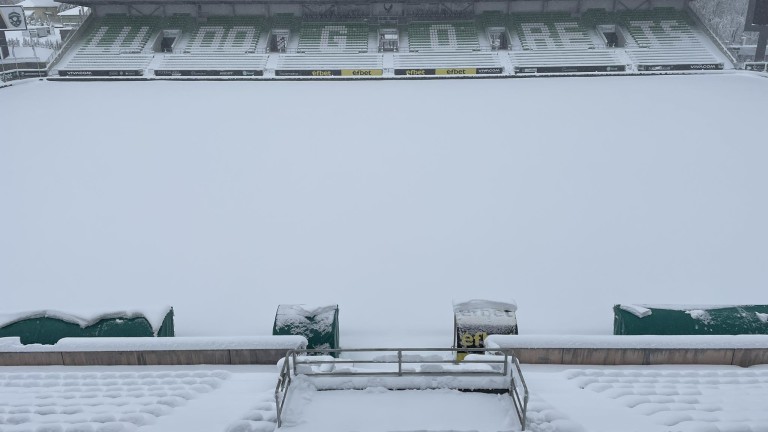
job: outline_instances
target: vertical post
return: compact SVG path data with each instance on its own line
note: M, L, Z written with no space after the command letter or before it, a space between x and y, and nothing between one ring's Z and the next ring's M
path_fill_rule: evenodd
M9 57L10 55L8 48L8 46L5 31L0 31L0 59L4 59Z
M402 376L402 350L398 350L398 376Z
M755 61L760 62L764 61L766 57L766 50L768 43L768 30L764 30L760 32L757 44L755 55Z

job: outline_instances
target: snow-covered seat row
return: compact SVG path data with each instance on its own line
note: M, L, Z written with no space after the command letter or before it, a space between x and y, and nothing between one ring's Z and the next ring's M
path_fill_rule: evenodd
M512 16L516 33L524 50L559 49L588 49L595 48L595 44L588 32L581 24L579 20L571 18L568 14L521 14Z
M144 50L152 35L156 33L161 18L153 17L135 17L124 15L111 15L106 17L98 19L93 28L94 29L86 39L78 52L87 53L138 53Z
M702 46L697 48L688 48L684 47L676 48L634 48L625 50L629 57L639 70L648 70L656 67L673 66L686 70L695 69L701 70L712 69L723 69L723 63L719 60L706 48Z
M205 25L200 25L186 41L182 49L186 53L216 53L220 52L241 53L254 53L260 38L265 18L258 16L245 16L243 17L209 17Z
M575 50L539 50L510 52L509 55L516 72L541 73L577 72L620 71L627 70L625 66L613 50Z
M297 51L309 53L327 52L336 53L356 53L368 51L369 35L369 28L367 23L303 23L301 27Z
M346 69L381 69L383 61L381 54L330 54L326 55L312 54L290 54L280 56L277 69L295 69L299 70L316 69L337 69L341 70Z
M63 67L59 70L143 70L147 68L153 57L151 54L127 54L113 55L93 54L81 53L79 52Z
M184 70L230 70L234 69L239 70L263 70L267 62L267 55L245 54L230 54L224 53L218 55L214 54L200 55L171 54L164 56L157 69Z
M437 68L499 68L501 65L496 52L429 52L427 53L399 53L394 56L394 66L396 69L401 68L424 68L428 69Z
M409 51L415 52L449 50L460 51L471 51L480 49L478 37L478 32L474 21L447 21L443 22L413 22L408 25Z
M621 13L618 18L624 25L630 33L632 40L628 41L628 46L657 48L671 46L690 46L694 47L701 46L701 41L688 22L684 12L669 8L660 8L643 11L634 11Z

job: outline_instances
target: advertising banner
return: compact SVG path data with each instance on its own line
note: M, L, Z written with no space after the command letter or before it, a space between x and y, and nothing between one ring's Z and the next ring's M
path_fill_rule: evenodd
M238 77L259 76L263 76L263 70L194 70L182 69L182 70L166 69L154 70L154 76L169 76L198 77Z
M562 66L534 67L536 66L515 67L515 74L522 74L553 73L583 73L606 72L622 72L626 71L626 65L596 65L592 66L588 65L582 65L580 66Z
M143 76L143 71L141 70L59 70L59 75L63 77L122 77Z

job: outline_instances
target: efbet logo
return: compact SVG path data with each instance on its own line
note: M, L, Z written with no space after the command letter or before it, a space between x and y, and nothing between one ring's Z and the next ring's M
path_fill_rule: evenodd
M10 24L14 27L20 27L22 23L22 19L21 15L17 12L13 12L8 15L8 16Z

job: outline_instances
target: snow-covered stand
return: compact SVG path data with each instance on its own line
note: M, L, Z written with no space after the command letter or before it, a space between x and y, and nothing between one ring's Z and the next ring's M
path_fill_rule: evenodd
M175 335L173 307L165 306L161 308L90 313L75 313L52 310L40 310L7 314L0 314L0 337L19 337L22 344L54 344L63 338L72 337L171 337Z
M275 317L273 328L273 335L296 335L305 337L308 342L307 349L339 349L339 310L338 305L331 305L319 307L309 307L302 305L279 305Z
M517 358L512 354L487 355L483 349L463 349L470 352L461 360L457 360L458 350L449 348L395 348L389 349L352 349L338 350L291 350L278 365L281 371L275 390L278 427L282 424L282 416L292 383L301 383L319 390L361 390L373 387L400 390L450 389L503 394L509 394L511 404L510 409L514 408L523 430L525 430L528 399L528 390ZM356 358L334 358L340 354Z
M691 305L614 305L614 335L728 335L751 334L768 334L768 305L727 305L713 306Z

